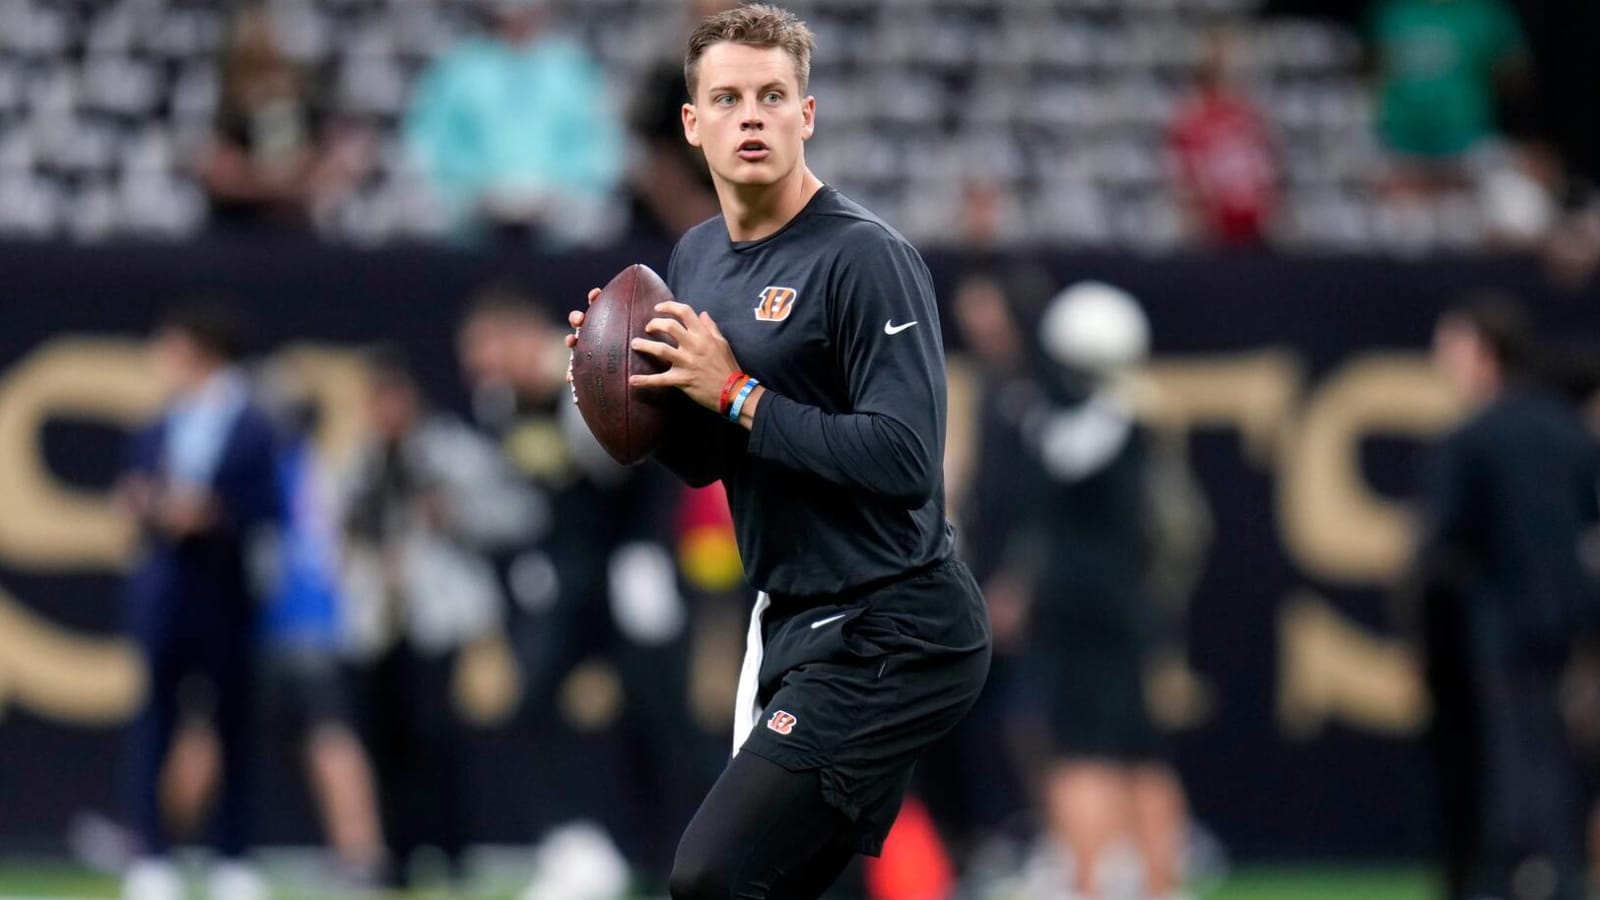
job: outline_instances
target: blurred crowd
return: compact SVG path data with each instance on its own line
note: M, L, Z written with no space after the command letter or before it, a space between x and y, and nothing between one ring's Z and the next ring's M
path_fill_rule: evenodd
M1406 253L1537 249L1564 278L1584 278L1600 256L1600 121L1587 94L1597 75L1586 48L1600 33L1593 8L1548 0L1373 0L1358 19L1287 18L1252 0L918 4L839 1L799 4L821 36L815 83L823 127L811 148L817 170L923 244L1116 246L1147 250L1264 246L1293 251ZM17 0L0 7L0 233L23 236L184 237L205 230L303 230L358 243L424 239L472 244L506 237L553 249L675 236L712 211L708 177L680 136L681 40L691 22L727 1L454 0L432 4L275 2L212 8L163 3L46 4Z

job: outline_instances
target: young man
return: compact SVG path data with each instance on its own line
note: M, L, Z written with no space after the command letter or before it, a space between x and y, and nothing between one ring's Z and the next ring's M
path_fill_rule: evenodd
M735 755L690 823L680 844L670 885L673 898L815 898L828 888L855 852L879 853L919 753L958 721L979 693L989 666L989 634L981 595L965 566L955 560L942 497L946 372L930 275L915 250L883 222L821 182L804 164L803 144L814 130L815 99L805 95L813 36L792 13L752 4L709 17L691 35L684 68L691 101L681 108L686 139L705 152L723 214L687 232L675 249L666 279L679 301L664 303L635 348L670 365L663 374L635 377L635 384L678 388L688 399L655 457L693 485L725 481L748 577L758 588L735 712Z

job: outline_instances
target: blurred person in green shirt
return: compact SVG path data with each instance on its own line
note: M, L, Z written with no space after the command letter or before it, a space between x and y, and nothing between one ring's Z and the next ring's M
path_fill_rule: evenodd
M578 41L548 29L547 0L489 0L486 5L493 28L483 37L469 39L434 63L420 78L403 128L407 149L444 204L446 216L462 234L483 230L529 236L551 249L603 242L619 233L626 217L616 195L624 172L625 136L619 114L613 107L603 71Z
M1378 125L1384 143L1400 154L1435 160L1460 155L1496 130L1496 82L1524 66L1525 40L1517 16L1503 0L1380 0L1372 14L1371 35L1380 79Z

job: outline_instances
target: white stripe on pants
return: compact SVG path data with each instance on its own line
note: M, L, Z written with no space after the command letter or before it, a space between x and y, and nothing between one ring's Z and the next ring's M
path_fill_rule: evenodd
M736 755L753 730L763 711L758 698L760 674L764 648L762 629L762 616L770 604L770 599L766 592L759 592L751 613L745 652L736 691L734 718L732 755Z

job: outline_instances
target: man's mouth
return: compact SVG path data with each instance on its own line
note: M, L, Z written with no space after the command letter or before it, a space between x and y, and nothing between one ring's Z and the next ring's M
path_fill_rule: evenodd
M752 162L761 160L766 158L770 151L768 147L763 141L751 139L741 143L737 149L737 155L743 160Z

